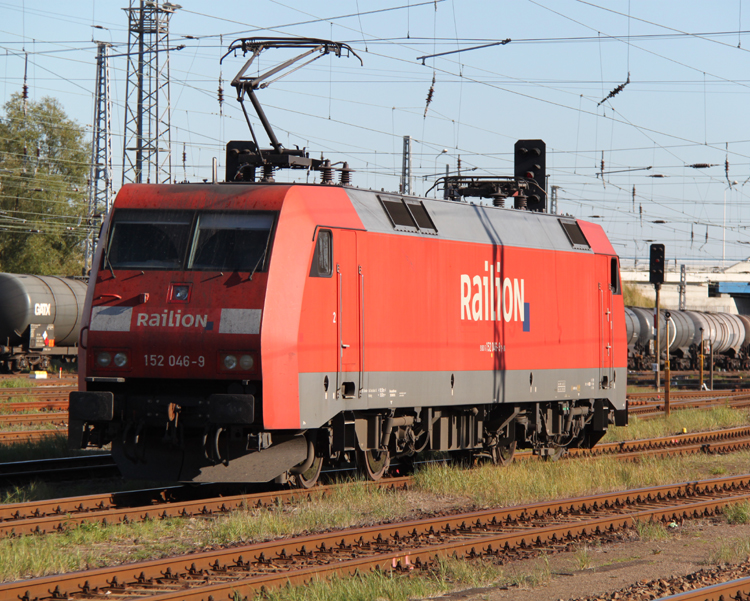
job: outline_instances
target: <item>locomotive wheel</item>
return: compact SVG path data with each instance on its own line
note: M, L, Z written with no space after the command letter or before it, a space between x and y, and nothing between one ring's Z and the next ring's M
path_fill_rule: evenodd
M298 488L309 489L317 484L322 469L323 461L323 457L316 457L309 469L303 473L295 475L295 483Z
M389 467L390 461L390 455L388 451L381 451L373 450L361 451L357 450L357 465L361 473L365 475L368 480L375 481L380 480Z
M516 447L516 440L507 445L495 445L490 451L492 460L495 465L504 466L510 464L513 460Z

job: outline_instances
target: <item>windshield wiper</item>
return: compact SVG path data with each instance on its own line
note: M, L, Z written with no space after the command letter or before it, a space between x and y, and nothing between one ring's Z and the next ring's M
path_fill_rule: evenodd
M267 253L270 240L271 233L269 230L264 250L249 276L248 281L252 281L253 276L262 262L265 258Z
M117 279L111 262L109 258L109 245L107 245L104 256L104 263L105 267L108 267L110 271L113 278L113 279Z

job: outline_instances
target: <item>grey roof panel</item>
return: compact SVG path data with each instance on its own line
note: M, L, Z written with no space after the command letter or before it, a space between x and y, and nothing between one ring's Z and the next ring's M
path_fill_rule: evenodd
M591 250L575 250L560 224L560 220L571 222L573 218L534 212L453 201L412 197L405 197L409 200L422 201L437 228L437 238L449 240L526 248L591 253ZM398 199L401 195L385 192L380 193L359 189L347 188L347 192L365 228L369 231L411 236L434 237L434 232L422 233L394 228L378 197Z

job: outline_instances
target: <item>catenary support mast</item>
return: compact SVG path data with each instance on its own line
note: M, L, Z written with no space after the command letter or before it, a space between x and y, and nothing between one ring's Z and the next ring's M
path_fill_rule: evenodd
M87 222L88 231L85 250L85 274L89 271L96 244L96 238L102 218L109 210L113 194L112 189L111 106L109 67L109 52L110 44L103 42L97 42L97 63L91 157Z
M166 2L139 0L131 0L130 8L126 9L129 21L128 62L126 92L122 183L168 183L171 179L170 86L169 61L169 20L179 5Z

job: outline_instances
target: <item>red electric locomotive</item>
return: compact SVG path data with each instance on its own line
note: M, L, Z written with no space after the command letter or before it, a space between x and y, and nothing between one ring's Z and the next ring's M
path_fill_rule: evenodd
M626 390L627 344L617 255L599 226L559 215L365 190L331 182L329 163L322 164L323 185L273 183L268 163L298 165L311 160L301 151L259 151L253 143L233 143L228 144L227 184L124 185L106 221L90 278L79 356L79 392L71 393L69 438L74 447L112 445L112 454L126 477L187 481L292 481L301 486L314 485L323 464L357 464L372 480L382 476L392 458L408 458L423 450L457 451L507 463L517 445L554 458L567 448L594 445L612 423L627 423ZM496 199L529 190L522 178L486 181L454 179L444 182L455 199L492 188ZM254 181L257 166L264 167L264 180Z

